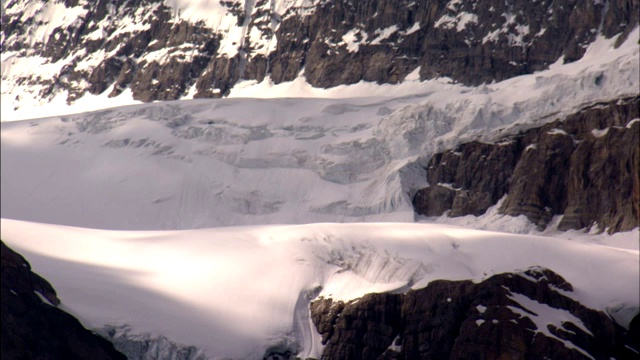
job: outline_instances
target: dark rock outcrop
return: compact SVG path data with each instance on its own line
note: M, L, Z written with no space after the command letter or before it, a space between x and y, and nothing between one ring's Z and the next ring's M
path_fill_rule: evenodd
M479 142L472 142L459 147L454 151L436 154L429 163L427 173L429 182L433 186L418 191L414 199L414 205L420 213L429 216L439 216L447 210L452 209L450 216L460 216L469 214L480 215L488 208L497 202L508 191L508 182L517 163L519 151L517 142L510 141L498 146Z
M38 97L52 97L60 90L67 91L69 103L87 93L98 94L111 89L109 96L116 96L129 87L135 99L145 101L178 99L190 93L196 97L218 97L227 95L232 87L241 79L262 81L267 75L276 83L293 80L301 73L315 87L331 87L363 80L381 83L398 83L418 67L421 80L445 76L458 82L473 85L497 81L543 69L562 57L566 63L580 59L588 46L600 33L608 38L620 34L619 43L638 25L639 3L633 0L509 1L492 0L474 1L414 1L410 0L316 1L300 7L282 1L285 13L278 13L271 1L261 0L255 2L221 1L221 11L236 19L237 29L213 28L203 21L189 22L180 19L179 12L159 0L116 1L106 0L92 1L81 0L63 2L80 16L76 20L55 28L43 38L32 37L35 28L46 25L39 12L47 6L46 2L31 2L29 16L19 9L25 5L20 1L7 1L2 16L2 52L16 52L18 57L40 56L52 63L62 64L59 71L43 78L26 73L9 78L10 71L3 75L3 81L41 87ZM237 33L244 34L242 38L229 39Z
M375 359L386 350L400 331L401 321L400 317L402 296L398 294L370 294L353 302L346 304L340 302L335 303L330 299L324 299L312 302L310 307L313 321L322 336L323 342L326 346L323 358L330 359Z
M429 216L438 216L449 210L449 216L480 215L505 196L499 212L510 215L524 215L543 230L554 215L565 214L559 225L560 230L579 229L596 225L610 233L628 230L639 226L640 180L640 121L639 98L635 97L591 106L575 114L507 138L496 144L473 142L460 145L455 149L434 155L427 167L427 179L432 185L417 192L412 201L417 213Z
M126 360L125 356L115 350L112 344L106 340L84 328L77 319L56 307L60 302L53 287L44 279L31 271L29 263L21 256L1 242L1 285L2 289L1 322L1 347L2 359L106 359L119 359Z
M273 66L272 77L276 82L291 80L302 70L310 83L315 86L326 87L357 82L361 80L391 83L401 82L407 74L420 66L420 79L446 76L463 83L476 85L541 70L564 55L567 62L579 59L584 53L585 45L594 40L598 29L608 36L631 30L638 21L638 5L628 1L612 1L605 5L587 1L572 1L568 3L517 1L506 2L489 0L480 3L469 1L404 1L385 0L345 3L330 1L321 3L310 16L286 16L276 34L279 49L270 55ZM350 51L344 39L348 33L358 44L356 51ZM380 36L383 29L391 29L394 25L398 28L387 37ZM605 19L609 15L620 20L616 25ZM419 24L419 30L413 31L415 24Z
M572 286L557 274L547 269L531 268L523 272L499 274L478 283L467 281L433 281L425 288L402 294L368 294L362 298L345 303L322 298L311 303L312 318L326 345L322 359L536 359L551 358L574 359L632 359L640 347L640 341L627 336L638 329L627 330L616 324L604 313L589 309L564 294L572 292ZM557 318L561 313L563 320Z
M571 156L569 169L567 189L568 205L559 226L561 230L586 227L594 223L599 224L601 228L608 227L612 231L631 229L639 225L638 217L640 202L640 144L639 140L640 128L640 120L626 127L611 127L598 136L585 138L577 147ZM629 147L619 146L628 143Z

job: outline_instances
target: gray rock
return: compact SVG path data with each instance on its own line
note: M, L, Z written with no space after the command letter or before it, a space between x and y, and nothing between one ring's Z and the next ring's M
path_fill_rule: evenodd
M195 84L197 97L225 97L237 82L244 79L262 81L267 75L276 83L293 80L302 72L314 87L328 87L359 82L398 83L419 67L421 80L445 76L466 85L478 85L544 69L561 58L566 62L578 60L599 33L609 38L620 33L619 45L637 24L640 7L637 1L621 0L600 1L572 0L568 2L519 0L507 2L497 0L459 1L366 0L346 3L336 0L318 2L312 9L293 7L281 16L273 11L266 0L259 0L249 9L239 2L226 1L220 2L246 31L244 40L237 45L237 54L221 54L220 45L226 34L209 28L204 22L175 21L175 11L159 0L113 1L65 1L65 6L83 6L88 14L65 26L53 29L48 38L31 43L28 33L38 23L35 17L9 11L20 2L8 2L1 18L2 51L17 51L19 56L41 55L52 63L63 61L62 71L45 78L25 77L14 81L43 86L42 98L51 97L58 88L67 92L70 103L87 93L98 94L112 88L109 96L116 96L129 87L135 99L145 101L182 99ZM122 18L136 18L136 23L146 25L139 30L123 31L118 22ZM265 44L274 42L276 48L270 53ZM256 42L250 34L258 32L261 42Z
M565 214L558 227L562 230L579 229L596 225L610 233L631 230L639 225L640 182L637 177L640 172L639 121L632 121L640 117L638 107L639 97L633 97L590 106L575 114L506 138L495 144L473 142L460 145L455 149L434 155L427 165L427 180L431 186L418 190L413 199L414 208L418 214L438 217L450 209L449 216L480 215L504 196L499 212L513 216L524 215L541 229L545 228L554 215Z
M627 331L615 323L605 313L590 309L565 295L573 290L571 285L559 275L548 269L534 267L525 271L495 275L481 282L435 280L426 287L403 294L370 294L347 303L322 298L311 303L312 319L322 337L325 346L322 359L540 359L544 358L587 359L585 353L594 359L633 358L640 345L637 338L631 337L637 329ZM533 321L538 315L527 307L529 301L570 314L581 323L566 321L548 325L548 330L555 338L543 335ZM571 343L577 350L567 347L563 342ZM635 316L636 326L639 316Z

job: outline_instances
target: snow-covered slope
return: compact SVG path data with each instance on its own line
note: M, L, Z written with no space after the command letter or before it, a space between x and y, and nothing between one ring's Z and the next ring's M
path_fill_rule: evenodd
M133 334L163 335L179 343L196 346L212 358L260 359L269 347L286 343L291 348L299 346L301 358L320 355L321 346L315 329L309 320L308 304L316 295L344 300L356 298L366 293L419 288L436 279L471 279L478 281L497 273L514 271L532 266L546 267L558 272L573 285L575 291L565 294L594 309L625 308L637 313L640 282L638 252L540 237L478 231L436 224L320 224L289 226L264 226L157 232L126 232L104 231L39 224L3 219L1 237L11 247L26 257L35 271L54 283L64 307L90 327L127 325ZM553 315L540 314L539 321L555 321Z
M38 120L2 122L2 217L95 228L139 230L182 229L236 225L321 222L326 221L414 221L409 197L425 181L420 159L464 141L478 139L489 141L502 135L559 118L589 104L634 95L639 87L638 50L635 40L640 32L636 30L623 46L613 51L610 40L597 41L581 62L554 66L551 70L474 88L434 81L381 86L362 84L335 88L323 95L340 97L357 94L361 97L314 99L298 98L197 100L146 104L74 115L65 115ZM286 85L279 85L270 89L277 94ZM254 94L249 86L240 95ZM376 97L363 97L369 88Z
M90 327L116 326L142 338L162 336L187 346L194 346L214 358L261 358L268 347L285 343L299 349L301 357L321 355L318 333L309 321L308 303L315 295L347 300L367 293L421 288L434 279L482 279L493 274L536 266L548 267L565 277L576 288L571 296L593 309L630 309L623 314L638 314L638 230L613 236L547 230L544 237L504 234L537 232L525 218L499 216L496 206L480 217L425 219L462 225L416 224L410 201L414 191L425 184L424 163L431 155L469 140L489 141L563 117L591 104L637 95L640 82L638 39L640 31L637 27L622 46L613 49L614 39L597 38L581 60L566 65L559 61L547 70L477 87L462 86L443 78L421 82L418 67L400 85L379 85L365 82L323 90L311 87L301 75L293 82L246 81L236 85L227 99L210 99L116 106L134 103L127 91L116 97L86 95L69 107L64 96L41 101L39 84L24 92L19 83L3 82L1 176L2 240L21 253L58 291L64 307ZM219 50L230 57L247 35L247 24L238 25L236 15L209 2L172 1L176 18L199 21L227 34ZM2 52L2 74L45 74L59 63ZM25 16L50 17L71 27L79 14L63 12L59 3L25 3ZM279 15L291 7L304 9L313 2L301 1L263 2ZM39 39L51 37L53 30L40 25L33 36L35 48ZM140 12L138 22L125 18L114 26L140 25L148 14ZM256 33L255 44L264 40L264 52L274 44ZM243 6L255 7L247 12L256 14L258 2L246 1ZM472 227L503 232L479 232ZM143 55L162 58L162 52Z
M458 83L478 85L546 69L555 62L573 62L582 58L586 48L600 37L626 39L638 23L638 3L623 0L583 1L566 4L552 1L450 0L424 1L398 0L364 0L353 2L326 0L240 0L218 1L155 0L119 1L3 0L0 33L3 119L15 110L26 112L45 104L86 103L97 97L115 107L126 102L220 97L226 96L244 81L285 83L303 75L314 87L325 88L365 81L389 84L404 82L414 74L424 81L448 76Z

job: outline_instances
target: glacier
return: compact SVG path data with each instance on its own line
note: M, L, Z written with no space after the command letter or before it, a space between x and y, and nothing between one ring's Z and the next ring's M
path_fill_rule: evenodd
M42 119L2 122L2 217L47 223L107 229L132 230L162 230L244 225L326 222L415 221L410 199L417 188L425 185L423 164L431 155L469 140L496 141L500 137L551 121L595 103L636 94L639 87L638 46L634 43L640 33L638 28L620 48L612 49L613 39L599 39L579 62L554 65L548 70L474 88L451 83L444 79L379 86L378 91L388 96L365 96L372 85L364 83L326 90L323 98L244 98L208 99L142 104L76 114L64 114ZM288 94L281 87L299 88L299 84L279 84L277 94ZM264 94L266 84L253 84ZM252 86L246 86L243 94L249 94Z

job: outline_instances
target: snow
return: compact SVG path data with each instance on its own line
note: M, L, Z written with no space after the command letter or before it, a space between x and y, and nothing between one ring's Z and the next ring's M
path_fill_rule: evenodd
M32 41L31 45L33 46L35 42L46 42L54 30L60 26L67 27L74 24L80 18L84 17L87 11L80 6L67 8L63 3L47 2L45 3L31 2L25 4L23 8L19 6L19 9L13 8L12 11L22 11L23 15L20 21L25 21L31 18L36 22L43 23L46 25L37 27L32 35ZM50 19L56 19L56 22L51 22Z
M239 6L238 10L243 11L247 15L243 24L238 23L238 18L232 12L230 7L217 0L166 0L164 4L174 9L175 21L182 20L194 23L201 22L213 31L223 35L218 52L230 58L236 55L243 45L248 31L252 47L259 50L254 52L266 55L276 49L276 37L266 36L258 28L254 27L249 32L250 15L255 15L261 11L267 11L270 16L281 17L289 12L298 12L303 15L307 14L317 2L316 0L278 0L267 2L258 2L251 0L240 2L227 2ZM277 29L277 24L272 19L271 30Z
M595 359L584 350L568 340L562 339L551 333L548 326L551 325L569 332L571 331L563 327L564 322L570 322L584 332L592 336L594 335L584 326L581 320L565 310L557 309L530 299L522 294L512 293L509 298L519 304L519 307L511 306L507 306L510 310L521 317L527 317L533 321L537 329L535 332L544 334L544 336L558 340L567 348L576 350L586 357L595 360Z
M392 341L391 345L389 345L388 349L397 352L401 352L402 347L399 335Z
M592 336L593 335L585 326L580 319L576 317L566 310L554 308L531 299L524 295L516 293L511 293L508 297L520 305L520 308L514 307L509 308L522 316L530 317L536 324L539 331L543 332L548 331L548 325L551 324L559 328L562 328L564 322L570 322L584 332ZM527 313L523 312L523 308Z
M197 46L195 44L187 43L180 44L182 45L169 48L164 48L154 51L145 53L144 55L140 57L140 61L152 62L156 62L159 64L163 64L171 60L176 60L188 62L191 61L192 56L196 53ZM176 55L178 54L184 55L182 58L171 57L168 55Z
M607 128L603 129L593 129L591 132L594 137L598 138L604 136L608 134L610 128Z
M587 105L636 94L639 85L638 48L633 42L639 32L637 28L626 43L614 51L598 43L602 57L591 51L584 61L556 66L552 69L474 88L450 83L446 78L420 82L417 69L400 85L379 85L365 82L328 89L314 89L302 77L293 82L275 85L269 81L245 83L233 90L230 98L141 104L72 115L66 113L109 106L114 100L132 104L130 91L109 100L110 89L98 96L86 96L70 107L62 97L45 106L19 109L13 112L2 105L2 120L15 120L46 115L50 118L2 123L2 217L55 224L119 230L174 230L222 226L327 222L395 221L414 222L414 216L410 203L411 191L426 184L421 164L433 154L469 140L493 141L508 133L515 133L574 112ZM439 218L435 221L492 230L538 234L526 219L503 216L494 208L481 217ZM547 234L632 249L639 248L633 232L618 238L568 233ZM607 80L596 84L595 79L604 76Z
M418 22L416 22L408 29L404 33L404 35L409 35L420 30L420 23Z
M392 26L382 29L377 29L374 33L374 35L378 35L371 41L370 45L375 45L379 44L383 41L390 37L392 35L399 30L398 26L396 25L392 25ZM419 24L420 23L416 23L417 24L419 29ZM408 31L414 30L412 31L418 31L412 29Z
M455 17L448 15L444 15L437 20L434 25L435 28L439 28L450 29L456 27L457 32L463 31L469 23L477 24L478 18L476 14L469 13L465 12L459 12Z
M631 120L628 124L627 122L626 128L631 128L635 122L640 122L640 118L638 118Z
M547 134L552 135L568 135L566 131L563 130L558 128L555 128L548 131Z
M2 53L2 120L6 122L8 113L17 116L35 107L56 108L56 97L64 98L68 90L62 87L47 88L43 86L30 86L30 82L40 82L44 79L56 79L63 67L68 66L85 71L87 76L103 59L114 56L120 48L113 49L108 55L102 49L88 55L85 49L75 50L67 57L52 64L36 55L36 49L44 47L56 28L73 34L80 25L80 19L84 17L92 5L82 0L77 6L67 7L61 2L30 1L12 4L7 13L31 24L26 34L14 33L2 39L3 44L12 46L18 37L30 46L16 53ZM245 39L249 39L253 50L247 55L251 57L257 54L267 55L274 50L277 42L272 34L279 24L273 16L278 17L287 12L303 11L316 2L307 0L262 2L255 5L253 0L240 3L208 0L187 1L183 0L168 0L163 3L172 10L174 24L184 21L207 27L207 31L221 35L218 55L232 58L244 46ZM127 37L134 33L149 29L162 3L141 7L131 14L122 15L121 9L112 4L107 4L107 16L98 23L91 23L96 29L78 40L112 40L117 37ZM188 59L197 48L183 45L178 47L169 47L146 55L136 61L153 60L163 63L166 54L180 52ZM272 20L266 31L250 24L251 16L259 16ZM69 86L86 88L81 80L65 79L63 75L60 80L69 81ZM236 10L247 13L244 23L240 23L231 6L237 6ZM105 107L121 106L123 99L106 102ZM41 93L52 94L43 100ZM112 34L107 37L107 27Z
M367 293L425 287L431 280L442 279L479 281L489 275L540 265L557 271L574 286L574 292L567 294L589 307L601 309L618 304L637 304L640 292L638 252L583 244L542 237L481 231L446 225L397 223L278 225L174 231L135 232L95 230L2 219L0 235L5 242L28 259L34 271L48 279L55 287L64 306L94 329L107 325L128 325L133 333L165 336L179 343L196 346L212 358L260 359L267 348L286 340L298 344L306 356L318 356L321 349L315 329L311 328L306 310L310 295L321 289L317 295L347 301ZM514 301L536 314L522 313L541 325L537 329L546 335L546 324L566 320L580 327L581 323L569 314L512 294Z
M423 164L433 154L469 140L495 141L501 136L544 124L594 103L635 95L640 84L637 41L640 31L637 27L621 47L613 50L615 39L598 38L581 61L563 65L561 60L547 70L473 88L456 84L445 78L420 82L418 67L399 85L381 85L365 82L326 89L312 88L302 75L288 83L246 81L233 88L229 98L141 104L134 101L129 90L116 97L86 95L69 107L63 92L43 101L36 96L41 88L22 89L4 75L34 74L43 77L66 62L51 63L36 57L17 58L15 53L2 53L1 174L2 239L29 260L34 270L52 282L65 308L90 327L125 326L134 334L150 334L200 348L213 358L261 359L267 347L283 343L299 344L301 357L319 357L323 347L306 310L313 294L348 301L366 293L421 288L434 279L481 280L493 274L538 266L549 267L573 284L575 290L567 295L594 309L607 310L622 324L638 310L639 230L609 235L595 231L557 231L558 217L542 233L523 216L513 217L498 214L499 203L482 216L414 218L409 191L425 185ZM222 46L230 57L244 39L247 26L238 26L218 2L173 0L176 19L201 20L229 34ZM512 294L515 301L538 315L529 315L545 336L546 323L569 317ZM279 14L310 11L313 1L276 1L272 7ZM461 13L452 18L459 30L474 22L472 14ZM349 47L358 46L355 28L342 42ZM374 33L381 40L399 30L395 27ZM123 19L122 27L143 26L137 20ZM517 34L526 35L529 28L516 26ZM165 50L146 56L160 60ZM82 66L96 66L95 59L89 59ZM421 29L417 22L406 34ZM255 10L251 0L242 5Z
M361 42L366 42L368 37L367 33L360 29L356 28L349 30L346 34L342 36L342 42L337 45L346 45L348 52L358 52L359 48Z
M640 250L640 228L636 228L631 231L618 233L611 235L605 233L580 230L575 230L561 231L557 230L557 226L562 219L562 215L553 217L545 230L541 231L537 230L536 225L527 220L526 216L522 215L516 217L500 214L498 211L504 199L501 199L497 204L491 207L482 216L476 216L470 215L452 218L447 216L446 214L439 217L422 217L418 221L452 225L482 230L505 232L517 234L527 234L568 240L574 242L599 246L631 250L636 251Z
M530 29L529 25L521 24L516 24L516 15L509 13L503 13L502 16L505 20L501 27L491 32L483 37L482 41L483 45L487 42L495 42L499 40L501 36L506 36L509 46L520 46L525 47L524 37L530 33ZM539 36L544 33L545 29L543 29L535 36Z

